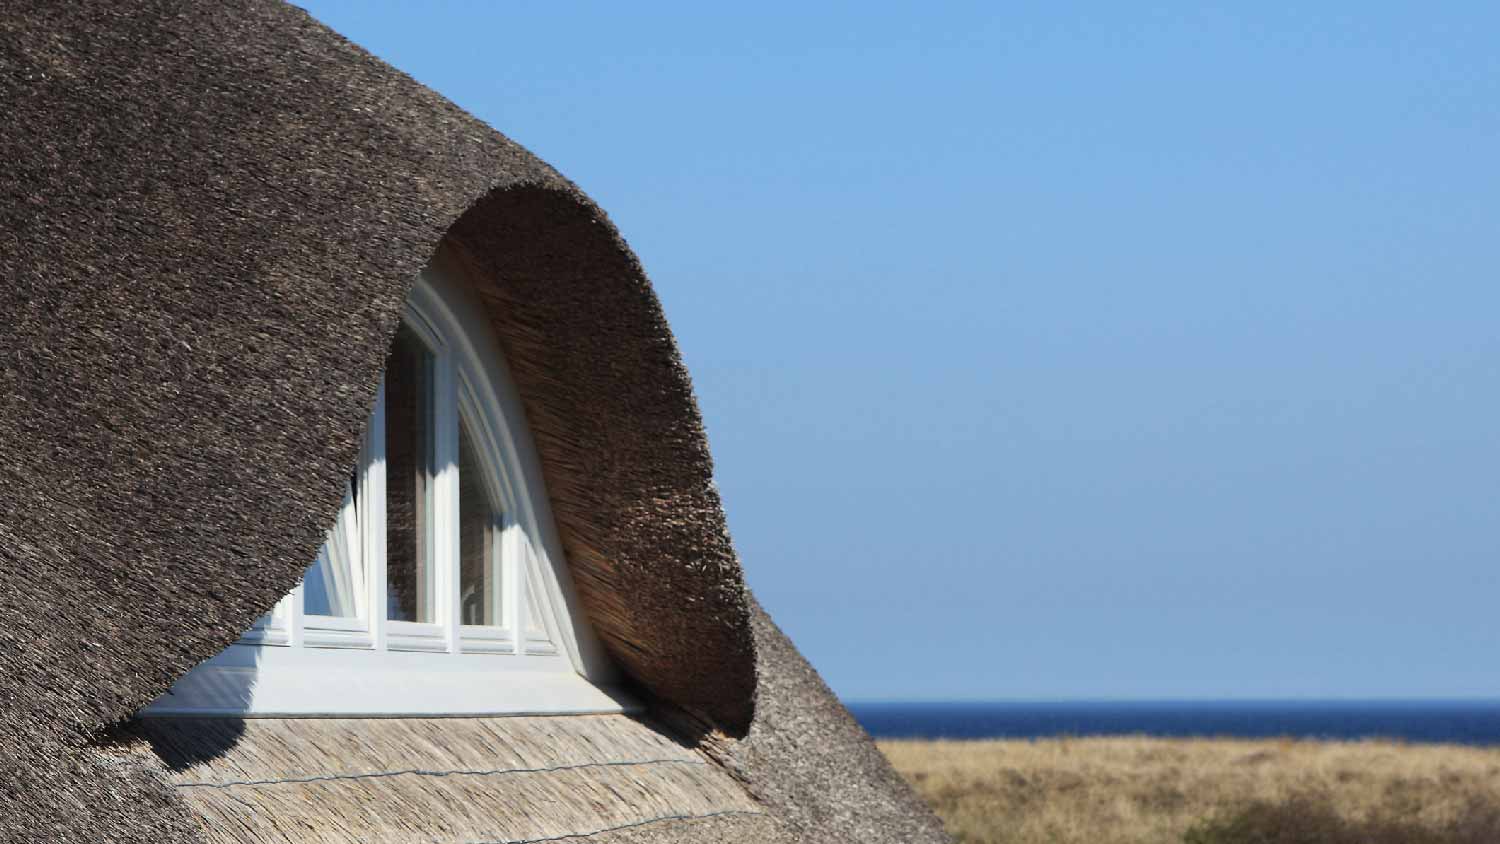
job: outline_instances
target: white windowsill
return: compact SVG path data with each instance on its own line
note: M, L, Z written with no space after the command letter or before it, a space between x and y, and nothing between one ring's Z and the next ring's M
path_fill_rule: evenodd
M572 670L566 661L522 656L361 652L357 661L351 661L349 653L318 649L294 650L231 646L229 651L189 673L140 714L144 717L189 716L277 717L449 717L554 714L596 714L638 711L641 705L618 690L598 687ZM495 660L496 670L477 670L473 660Z

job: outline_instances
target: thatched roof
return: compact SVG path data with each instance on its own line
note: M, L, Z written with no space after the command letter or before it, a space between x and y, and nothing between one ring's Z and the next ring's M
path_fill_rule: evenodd
M209 844L250 844L287 839L304 844L333 844L346 841L403 843L411 840L486 841L537 841L666 825L689 826L708 820L735 827L749 840L782 837L781 825L723 770L689 747L669 739L650 725L623 715L449 719L362 719L146 720L139 727L140 740L121 750L157 754L175 791L206 823L203 838Z
M196 842L203 817L159 769L103 737L187 670L223 647L297 581L332 521L408 287L445 237L479 280L523 398L571 571L592 627L656 712L737 778L779 828L830 840L937 836L936 827L797 653L753 606L729 540L690 383L649 282L606 216L572 184L528 152L286 4L241 2L20 2L0 6L0 338L0 701L0 840ZM665 821L608 835L656 841L698 837ZM731 841L743 820L718 816L700 821Z

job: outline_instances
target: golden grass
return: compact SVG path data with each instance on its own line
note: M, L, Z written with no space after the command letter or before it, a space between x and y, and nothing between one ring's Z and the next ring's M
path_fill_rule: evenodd
M1280 803L1312 796L1350 820L1397 815L1411 823L1436 828L1453 821L1471 805L1500 801L1500 749L1376 742L1326 742L1283 740L1158 739L1139 737L1035 740L935 741L886 740L879 745L896 768L938 812L954 837L968 844L1176 844L1193 824L1255 802Z

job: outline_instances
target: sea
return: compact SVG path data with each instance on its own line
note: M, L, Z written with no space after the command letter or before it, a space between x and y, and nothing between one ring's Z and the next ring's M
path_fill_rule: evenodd
M1165 701L977 702L853 702L846 705L867 731L877 738L979 739L984 738L1041 738L1073 736L1139 735L1165 737L1208 737L1333 739L1342 740L1381 739L1420 743L1500 745L1500 700L1474 701Z

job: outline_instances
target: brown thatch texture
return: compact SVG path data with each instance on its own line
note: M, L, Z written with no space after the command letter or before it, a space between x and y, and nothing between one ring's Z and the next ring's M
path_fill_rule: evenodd
M772 620L752 598L753 628L756 637L758 679L756 716L747 738L716 747L717 754L749 787L753 795L787 825L796 839L851 843L879 841L939 844L950 841L939 820L893 769L870 738Z
M711 473L712 461L688 377L657 301L632 253L576 248L598 237L600 220L555 191L519 188L493 192L468 211L449 233L454 255L487 308L526 406L531 429L546 468L547 487L575 583L593 626L616 661L654 690L699 686L713 694L667 694L668 701L731 733L742 735L752 712L753 655L743 583Z
M0 497L0 521L22 540L0 559L0 571L40 581L28 607L7 601L25 638L51 637L57 654L85 654L77 689L46 683L42 701L85 729L132 712L188 667L219 649L297 580L333 517L405 294L443 235L463 215L467 230L504 240L506 268L525 281L522 313L560 350L543 360L520 354L516 367L566 547L579 547L577 579L641 597L639 609L606 608L595 623L619 662L652 692L737 731L748 722L754 669L739 567L730 549L691 389L657 301L634 258L602 212L550 166L283 3L137 2L8 4L0 12L0 97L9 118L0 142L0 268L3 272L0 399L3 487L31 492ZM644 508L673 528L669 535L640 530ZM567 381L524 371L532 363L565 370ZM70 562L47 570L30 558L48 552ZM608 301L605 314L577 305ZM592 476L581 495L576 472Z
M740 749L721 754L802 834L817 838L927 830L903 785L891 783L852 722L785 641L752 625L690 385L654 294L635 259L601 211L550 166L286 4L264 0L14 1L0 11L0 417L0 823L0 841L193 842L187 802L148 757L101 751L87 743L228 643L298 580L334 518L407 289L449 230L486 288L480 291L512 360L573 574L604 645L653 700L693 713L703 735L745 733L757 694L772 702ZM765 839L766 818L722 815L697 821L658 821L601 834L618 840ZM497 797L486 812L495 819L533 810ZM757 640L774 650L756 664ZM698 800L715 794L678 784Z
M204 841L214 844L389 842L505 842L538 841L677 827L714 819L730 826L739 839L778 837L777 824L724 771L699 754L626 715L471 719L146 720L139 732L170 772L170 782L199 820Z
M76 743L148 702L191 666L220 649L297 580L331 524L406 290L445 232L477 200L488 195L549 196L553 213L528 225L548 244L548 225L567 229L567 249L610 274L553 277L537 295L561 295L586 280L590 294L630 303L607 322L554 325L558 334L584 333L621 352L640 346L634 379L621 383L608 356L573 364L573 391L607 397L594 413L566 419L538 411L536 422L565 428L539 433L545 473L560 473L554 507L562 525L597 524L580 565L605 558L635 562L578 578L644 597L637 612L600 612L599 625L618 659L651 694L696 710L728 730L744 728L753 691L753 660L737 562L729 550L691 393L656 301L629 252L601 212L555 171L436 95L334 35L294 7L259 0L9 3L0 8L0 161L0 457L0 698L19 737L2 748L21 753L43 740ZM620 440L659 442L652 461L612 469L584 500L569 496L568 467L597 468ZM630 533L643 502L655 502L677 543ZM612 438L566 425L607 415ZM508 221L480 212L468 216L472 226L505 228ZM662 419L675 419L677 438L659 439ZM21 802L6 817L24 818L36 808ZM533 250L531 261L546 268L553 257Z

